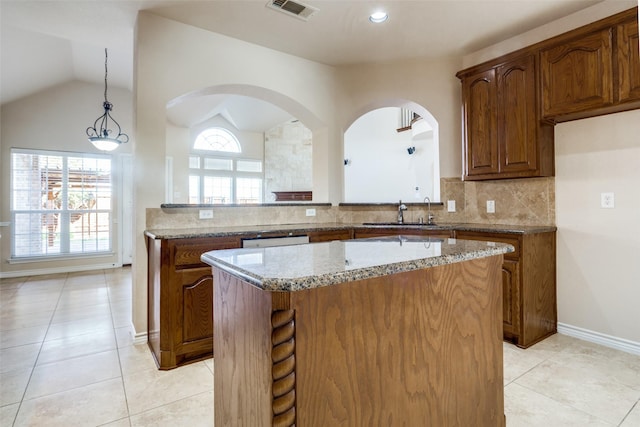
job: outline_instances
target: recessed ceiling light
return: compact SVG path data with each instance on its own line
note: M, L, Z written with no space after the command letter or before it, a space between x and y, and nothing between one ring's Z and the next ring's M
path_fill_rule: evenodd
M388 19L388 15L386 12L380 11L374 13L370 15L369 20L373 23L380 23L384 22Z

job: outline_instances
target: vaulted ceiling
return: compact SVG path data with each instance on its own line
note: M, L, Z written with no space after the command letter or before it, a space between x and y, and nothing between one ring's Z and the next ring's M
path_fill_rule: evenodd
M42 1L20 0L0 0L1 50L0 102L4 104L61 83L78 80L102 84L104 80L104 47L109 48L109 85L133 89L133 63L134 27L138 11L146 10L167 18L319 62L336 66L348 64L392 61L413 58L459 57L603 1L632 1L622 0L410 0L369 1L301 0L320 10L306 21L266 8L267 0L138 0L54 0ZM205 116L218 113L239 126L250 126L236 113L251 106L252 99L212 96L198 102L190 109L174 110L172 119L182 125L193 124ZM375 25L368 21L369 14L380 7L390 14L386 23ZM261 110L261 117L279 119L282 111L270 111L257 102L253 107Z

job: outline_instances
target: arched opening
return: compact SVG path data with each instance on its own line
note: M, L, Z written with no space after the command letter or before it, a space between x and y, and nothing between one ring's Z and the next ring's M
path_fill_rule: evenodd
M275 201L274 191L314 191L314 201L318 200L314 185L314 167L315 145L327 142L315 138L315 131L326 135L325 126L317 117L301 104L286 96L265 88L247 85L222 85L201 89L178 97L167 103L167 143L166 203L208 203L207 199L215 204L224 199L226 203L271 203ZM216 159L217 169L196 173L194 158L188 158L190 150L193 157L193 144L202 133L215 128L229 131L237 140L242 152L217 153L218 157L230 157L227 161ZM221 182L229 183L231 197L204 197L204 175L215 176ZM237 198L240 181L251 182L251 197ZM254 197L255 188L260 188L260 197ZM194 190L196 181L200 182L199 191ZM247 165L251 165L251 170L241 169ZM197 167L204 167L201 161Z
M372 104L360 110L360 114L351 122L344 134L344 181L343 200L347 203L397 203L399 199L408 202L422 202L427 196L433 202L440 202L440 179L438 122L427 109L415 103L404 100L396 100L383 103Z

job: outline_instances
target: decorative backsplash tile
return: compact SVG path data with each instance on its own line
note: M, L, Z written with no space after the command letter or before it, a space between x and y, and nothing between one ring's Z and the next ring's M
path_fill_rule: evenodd
M528 225L555 225L555 181L553 177L541 178L468 182L462 182L459 178L442 178L441 183L441 199L444 205L432 205L431 210L436 224L461 223ZM170 209L148 208L146 214L146 228L154 229L192 228L214 226L233 226L310 223L337 223L394 222L397 217L397 207L392 205L345 206L309 205L295 206L266 206L220 207L206 208L213 210L213 219L199 220L199 208L174 208ZM426 221L428 210L427 203L408 204L409 208L404 214L405 222L419 222L421 218ZM495 200L495 213L490 214L486 212L486 200ZM456 200L456 212L446 212L447 200ZM309 207L316 210L316 216L306 216L306 211Z

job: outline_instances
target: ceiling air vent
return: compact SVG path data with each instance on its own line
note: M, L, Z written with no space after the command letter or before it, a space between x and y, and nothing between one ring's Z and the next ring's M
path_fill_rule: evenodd
M269 0L266 7L294 16L298 18L306 21L314 14L319 10L314 7L295 1L287 0Z

